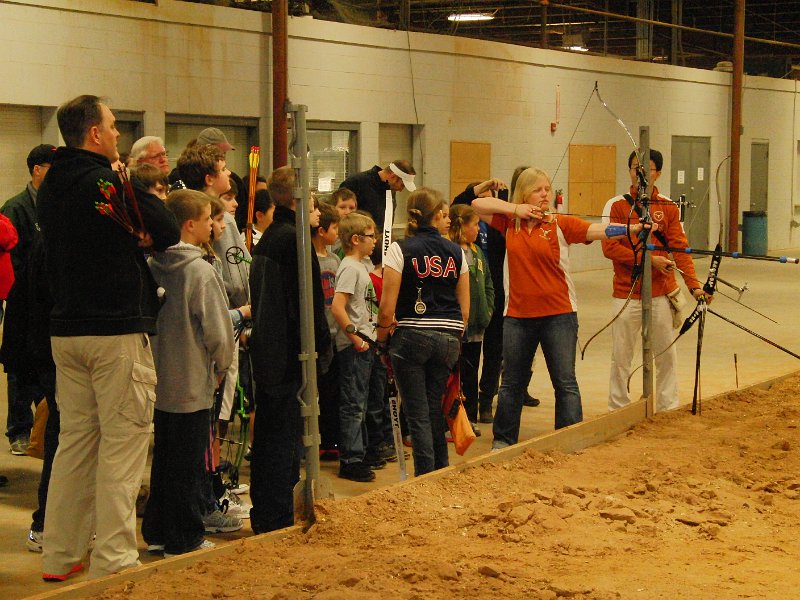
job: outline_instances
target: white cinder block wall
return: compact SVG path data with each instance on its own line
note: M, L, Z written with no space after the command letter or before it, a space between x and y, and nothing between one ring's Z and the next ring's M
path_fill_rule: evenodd
M377 160L379 122L422 125L421 145L413 160L425 184L449 192L449 149L451 139L491 142L493 174L507 179L519 164L537 165L554 174L597 80L602 97L637 137L640 125L650 125L651 146L663 150L666 160L661 186L668 193L672 135L710 136L712 172L728 153L730 101L730 74L541 50L460 38L382 30L304 19L290 19L289 65L290 100L309 106L308 120L360 122L360 165L366 169ZM166 0L153 5L124 0L16 0L12 4L0 0L0 67L4 82L0 89L0 105L54 107L77 94L92 93L110 97L113 109L143 112L145 133L163 135L166 114L259 118L262 156L269 156L271 128L270 19L269 14ZM769 243L774 250L798 245L798 233L789 226L799 201L797 83L748 76L744 98L740 210L749 209L749 150L752 139L770 141L769 212ZM632 146L626 134L596 99L591 100L572 143L617 145L617 180L620 191L628 187L625 159ZM597 245L573 248L573 269L578 270L607 265ZM712 181L709 238L716 239L718 229L717 198ZM550 124L555 118L556 85L561 90L561 120L555 135L550 133ZM566 190L568 167L566 158L552 183ZM42 141L56 142L51 120L43 123ZM723 204L727 204L728 165L721 170ZM20 186L28 175L21 164Z

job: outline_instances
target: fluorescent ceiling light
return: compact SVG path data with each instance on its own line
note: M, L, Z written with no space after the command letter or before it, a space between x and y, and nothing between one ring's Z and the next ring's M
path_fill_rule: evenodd
M486 13L463 13L459 14L450 14L448 17L448 21L455 22L465 22L488 21L494 19L494 14Z
M572 45L574 46L569 46L565 48L572 51L583 52L588 52L588 48L578 45Z

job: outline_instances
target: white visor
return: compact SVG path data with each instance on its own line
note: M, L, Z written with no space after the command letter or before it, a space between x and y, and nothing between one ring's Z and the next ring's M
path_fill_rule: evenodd
M392 172L397 176L403 180L405 188L409 191L412 192L416 190L416 186L414 182L414 175L406 173L403 171L393 163L390 163L389 167Z

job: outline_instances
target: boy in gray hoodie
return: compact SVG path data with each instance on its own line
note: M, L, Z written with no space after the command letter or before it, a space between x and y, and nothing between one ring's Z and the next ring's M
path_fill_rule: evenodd
M205 193L192 190L178 190L168 195L167 204L181 226L181 241L162 253L155 253L149 262L155 280L165 291L157 322L159 337L153 348L158 379L154 419L155 439L151 475L151 491L142 526L142 533L150 551L174 555L214 546L212 542L204 541L203 507L200 501L209 441L209 411L213 404L214 393L230 364L233 356L233 336L223 284L215 269L203 259L199 244L209 240L211 234L210 199ZM241 520L236 519L226 531L234 531L242 527Z

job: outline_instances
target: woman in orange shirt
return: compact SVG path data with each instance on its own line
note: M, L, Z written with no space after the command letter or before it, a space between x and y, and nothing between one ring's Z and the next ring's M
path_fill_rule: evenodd
M582 420L581 398L575 374L575 362L578 331L576 293L569 271L568 245L627 235L625 225L590 223L576 217L549 212L552 195L550 178L543 170L529 167L520 175L510 203L492 198L478 198L471 203L477 213L506 237L506 253L505 304L503 338L503 375L493 427L493 448L501 448L517 443L518 439L522 406L531 366L537 348L541 345L555 394L555 429L566 427ZM630 226L630 234L637 234L644 226L637 224Z

